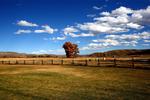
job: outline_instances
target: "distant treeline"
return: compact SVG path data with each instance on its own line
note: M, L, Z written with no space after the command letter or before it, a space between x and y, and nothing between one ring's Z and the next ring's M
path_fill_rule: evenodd
M124 50L115 50L104 52L99 52L87 55L78 55L78 57L114 57L112 56L119 57L125 57L140 56L150 56L150 49L139 50L133 49L128 49ZM61 55L47 54L26 54L22 53L10 52L0 52L0 58L61 58L65 57L65 55Z

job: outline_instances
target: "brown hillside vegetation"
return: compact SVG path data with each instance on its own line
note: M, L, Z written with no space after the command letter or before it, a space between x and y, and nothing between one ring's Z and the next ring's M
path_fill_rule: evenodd
M63 57L60 55L46 54L27 54L23 53L11 52L0 52L0 58L40 58L53 57L51 58Z
M102 57L106 56L107 57L112 56L110 57L115 56L119 56L117 57L123 56L121 57L126 56L149 56L150 54L150 49L139 50L133 49L128 49L124 50L114 50L106 52L100 53L102 52L95 53L88 55L91 57Z
M137 50L135 49L127 49L123 50L115 50L104 52L99 52L87 55L81 55L78 57L114 57L112 56L120 57L124 57L139 56L150 56L150 49ZM0 58L58 58L65 57L65 55L61 55L47 54L27 54L23 53L9 52L0 52Z

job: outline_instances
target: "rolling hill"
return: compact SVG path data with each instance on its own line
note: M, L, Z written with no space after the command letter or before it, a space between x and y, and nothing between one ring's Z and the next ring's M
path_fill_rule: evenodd
M102 52L94 53L87 56L94 57L100 57L107 56L105 57L109 56L107 57L112 56L141 56L150 55L150 49L137 50L135 49L126 49L122 50L115 50L104 52Z
M103 56L107 57L120 56L124 57L122 56L150 56L150 49L136 50L138 49L125 49L123 50L115 50L104 52L98 52L87 55L79 55L79 57L105 57ZM52 57L56 58L61 57L65 57L65 55L61 55L47 54L27 54L23 53L11 52L0 52L0 58L34 58L41 57L39 58L46 57Z

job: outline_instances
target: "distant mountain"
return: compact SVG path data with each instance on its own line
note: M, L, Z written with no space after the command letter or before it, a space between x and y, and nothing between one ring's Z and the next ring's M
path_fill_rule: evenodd
M28 56L26 54L13 52L0 52L0 58L14 58L18 57L22 58Z
M104 52L100 52L94 53L87 55L79 55L79 57L103 57L105 56L107 57L120 56L118 57L123 56L121 57L125 56L123 57L128 56L150 56L150 49L137 50L135 49L126 49L122 50L115 50ZM27 54L23 53L11 52L0 52L0 58L36 58L40 57L38 58L51 57L57 58L60 57L65 57L65 55L61 55L47 54L38 54L40 55L34 54Z
M41 57L39 58L46 57L56 57L54 58L61 57L65 57L60 55L46 54L27 54L23 53L11 52L0 52L0 58L34 58Z
M92 57L98 57L111 56L139 56L146 55L150 55L150 49L137 50L135 49L125 49L123 50L115 50L104 52L102 52L94 53L87 56Z

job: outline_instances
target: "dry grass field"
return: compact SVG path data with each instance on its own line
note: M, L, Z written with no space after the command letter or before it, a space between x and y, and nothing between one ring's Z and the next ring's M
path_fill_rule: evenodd
M94 67L72 66L50 65L0 65L0 100L149 100L150 98L150 74L149 70L135 69L122 68L104 67L98 68L100 67Z

